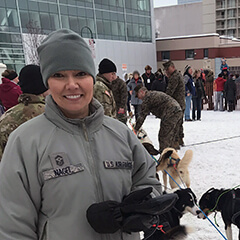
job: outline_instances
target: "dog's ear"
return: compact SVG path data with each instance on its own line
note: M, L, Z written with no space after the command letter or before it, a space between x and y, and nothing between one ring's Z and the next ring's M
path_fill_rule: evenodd
M164 150L160 157L158 161L159 165L157 167L157 171L158 171L164 168L164 167L167 163L169 157L172 155L173 151L174 150L168 150L165 152Z
M161 159L167 159L168 158L172 155L173 151L174 150L169 150L161 156Z
M162 165L166 163L166 159L167 159L172 155L173 151L174 150L169 150L163 153L162 154L159 159L159 164Z
M153 145L149 143L142 143L143 145L150 155L158 155L159 153L159 151L155 149Z
M192 160L193 155L193 151L189 149L189 150L186 151L183 157L180 162L185 163L183 164L188 166Z
M213 187L209 189L209 191L208 189L206 193L209 193L214 192L212 191L216 189Z
M211 188L203 195L207 196L205 198L208 200L210 200L210 194L216 189L212 187L213 188Z

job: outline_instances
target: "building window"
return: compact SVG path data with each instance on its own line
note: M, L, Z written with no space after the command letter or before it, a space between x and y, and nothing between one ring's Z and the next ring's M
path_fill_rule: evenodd
M185 53L185 58L188 59L194 59L194 50L193 49L191 50L186 50Z
M6 11L5 9L0 8L0 26L7 26L8 24L7 18Z
M169 60L170 58L170 51L162 51L162 60Z
M208 58L208 49L204 49L204 58Z
M149 0L134 0L128 1L130 0L125 0L125 5L127 9L131 9L136 11L140 10L138 11L148 11L146 12L150 11L150 4Z
M48 13L40 13L41 27L41 28L45 30L45 29L47 30L51 30L50 19L50 18Z
M236 19L231 19L233 20L229 20L228 23L228 28L235 28L236 26Z
M226 6L231 7L236 7L236 1L234 0L228 0L228 5Z
M8 23L10 27L19 27L19 24L16 10L12 9L8 9L7 12L8 19Z

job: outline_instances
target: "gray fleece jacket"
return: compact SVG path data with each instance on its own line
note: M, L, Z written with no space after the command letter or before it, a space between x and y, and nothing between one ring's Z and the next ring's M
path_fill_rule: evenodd
M23 124L11 134L4 152L0 168L0 239L9 240L64 240L68 239L75 240L133 240L140 239L139 234L129 234L119 231L113 234L98 234L91 227L86 218L86 211L91 204L108 200L122 201L122 198L133 190L143 188L147 186L153 186L156 195L162 192L160 184L155 178L155 163L136 137L127 127L118 121L104 115L102 107L98 101L93 99L90 109L91 114L83 120L67 119L58 108L51 96L47 96L45 113Z

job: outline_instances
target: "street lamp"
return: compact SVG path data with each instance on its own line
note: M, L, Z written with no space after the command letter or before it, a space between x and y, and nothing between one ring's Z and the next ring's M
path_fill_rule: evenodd
M92 28L87 27L89 26L84 26L83 28L82 26L80 33L83 38L83 31L85 28L89 30L91 35L91 38L94 44L95 44L94 38L93 37L93 33L91 29Z

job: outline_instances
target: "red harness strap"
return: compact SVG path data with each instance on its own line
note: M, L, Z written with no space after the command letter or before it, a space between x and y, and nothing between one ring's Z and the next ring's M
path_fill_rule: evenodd
M165 235L166 233L163 229L163 225L158 225L158 227L155 223L155 225L153 225L153 227L157 227L158 230L162 231Z

